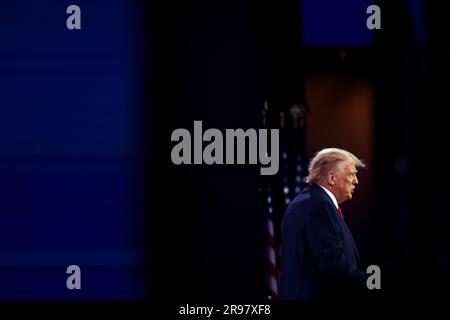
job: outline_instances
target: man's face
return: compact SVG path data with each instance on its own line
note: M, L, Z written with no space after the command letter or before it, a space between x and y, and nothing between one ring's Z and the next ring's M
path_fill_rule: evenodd
M338 203L353 199L352 198L352 194L358 182L357 175L356 177L357 171L354 163L350 162L345 162L340 165L339 169L336 173L335 186L335 195Z

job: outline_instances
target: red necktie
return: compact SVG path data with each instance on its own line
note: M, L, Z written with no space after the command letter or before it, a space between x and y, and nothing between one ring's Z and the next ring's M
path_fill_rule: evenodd
M338 209L338 210L342 218L343 219L344 219L343 212L342 214L342 210L339 206Z

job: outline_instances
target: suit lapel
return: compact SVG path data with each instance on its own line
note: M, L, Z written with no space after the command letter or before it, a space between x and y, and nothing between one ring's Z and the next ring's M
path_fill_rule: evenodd
M339 212L336 208L333 202L328 195L320 186L314 184L309 187L316 192L321 195L321 197L330 203L335 208L335 212L338 217L338 219L342 225L351 241L355 254L357 261L358 266L362 269L362 266L358 252L357 248L351 233L342 217L341 216Z
M358 251L355 243L351 233L347 226L345 222L342 218L337 210L336 211L339 216L341 223L346 231L349 238L350 238L355 254L357 261L359 267L362 268L362 267Z

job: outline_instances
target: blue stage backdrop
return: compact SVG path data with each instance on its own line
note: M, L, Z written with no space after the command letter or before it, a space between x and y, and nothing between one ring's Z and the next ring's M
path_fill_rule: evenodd
M370 14L366 14L367 7L378 2L374 0L360 0L356 1L352 0L323 0L317 1L311 0L301 1L303 12L302 16L304 33L304 42L306 46L338 46L361 47L372 45L373 39L373 32L365 27L367 18Z
M143 292L140 268L143 258L138 228L140 216L136 198L138 193L136 155L139 140L138 109L141 101L137 13L137 5L132 1L119 0L99 1L75 1L81 8L81 30L68 30L66 26L66 9L72 2L43 0L39 1L3 1L0 5L0 237L0 299L113 299L140 298ZM66 286L66 268L73 263L81 268L81 290L68 290Z

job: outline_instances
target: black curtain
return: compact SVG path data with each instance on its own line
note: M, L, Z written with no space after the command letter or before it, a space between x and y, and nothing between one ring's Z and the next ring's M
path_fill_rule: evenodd
M376 147L375 200L374 249L374 261L380 261L383 278L383 296L417 298L435 297L444 279L448 279L448 270L444 270L449 263L448 242L444 239L448 226L448 203L445 199L445 184L448 174L444 164L445 126L442 122L444 105L448 105L445 89L448 85L441 82L443 72L448 72L448 50L442 50L445 39L439 36L445 27L436 4L429 4L418 14L424 18L422 25L411 8L412 1L378 1L382 14L382 29L377 32L376 37L373 70L376 98Z
M149 296L157 298L205 298L212 299L228 297L262 298L266 295L264 247L266 243L265 218L259 209L259 166L237 165L191 166L176 166L171 162L170 154L173 144L170 140L171 132L177 128L186 128L192 133L194 120L203 120L203 128L217 128L223 132L227 128L261 128L264 103L269 100L271 108L286 108L301 98L292 92L303 89L298 69L299 18L297 1L289 1L282 4L275 1L237 0L190 0L176 2L152 1L145 11L151 13L147 29L148 47L152 62L148 66L148 84L152 89L145 121L147 125L146 182L149 233L151 275Z

